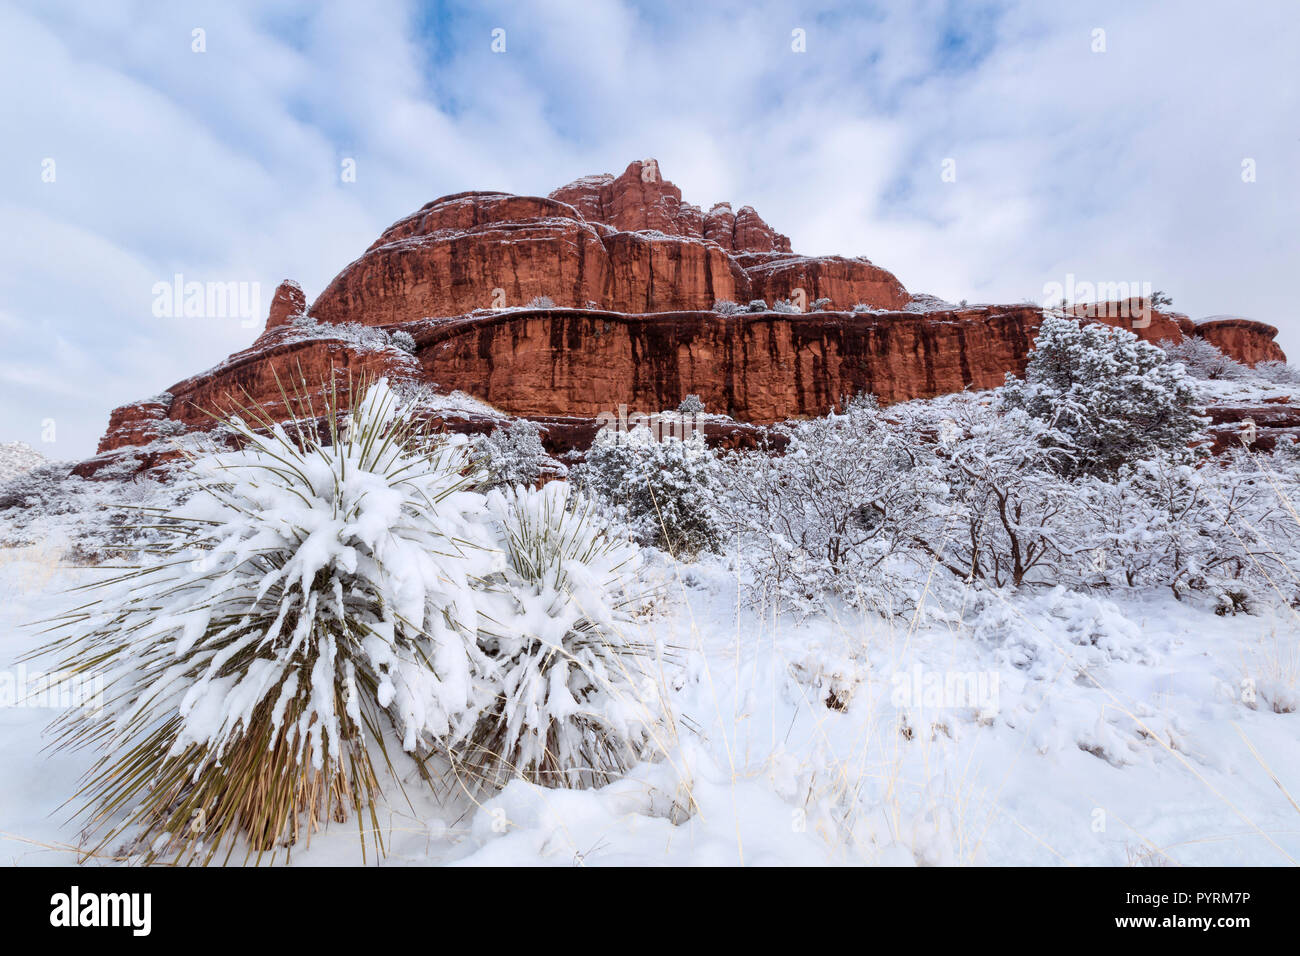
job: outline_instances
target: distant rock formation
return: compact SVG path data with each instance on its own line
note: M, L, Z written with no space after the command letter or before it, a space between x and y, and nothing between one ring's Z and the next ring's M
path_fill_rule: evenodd
M215 416L254 404L276 419L302 414L285 395L289 386L318 395L324 383L378 377L469 394L506 414L550 420L549 444L584 448L595 428L580 424L622 405L644 413L675 407L686 394L699 394L709 411L732 418L734 427L714 425L716 440L751 442L750 426L824 413L848 396L868 390L887 403L1001 384L1006 373L1022 370L1044 312L1034 304L955 307L929 296L911 296L895 275L863 258L801 256L751 208L720 203L704 212L661 176L656 160L631 163L621 175L586 176L541 198L471 191L436 199L389 227L361 256L342 270L309 307L298 283L286 281L275 292L265 330L249 348L151 399L115 409L96 457L76 469L89 476L131 447L144 467L166 458L165 439L215 425ZM1142 299L1074 310L1081 317L1124 326L1150 342L1201 335L1244 363L1283 358L1273 326L1225 316L1197 326L1185 316L1149 309ZM452 415L439 427L481 430L485 423Z

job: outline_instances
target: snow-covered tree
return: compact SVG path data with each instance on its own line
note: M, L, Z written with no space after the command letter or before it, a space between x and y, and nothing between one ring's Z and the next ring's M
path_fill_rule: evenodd
M834 594L856 605L900 609L905 602L903 581L888 576L890 558L912 548L910 533L920 516L920 503L926 494L939 495L929 451L914 433L888 422L871 398L852 401L843 413L795 424L787 429L788 446L777 456L766 449L731 454L724 462L726 519L729 538L738 542L739 556L756 590L766 598L806 613L822 608L826 594Z
M684 440L668 435L659 440L649 428L641 424L628 431L604 430L598 435L581 466L573 471L575 481L629 527L637 540L689 559L704 551L717 549L721 539L716 509L719 472L717 459L698 431Z
M1007 409L1020 409L1050 426L1043 438L1059 442L1068 453L1055 460L1065 474L1113 474L1125 462L1165 455L1190 454L1189 446L1200 437L1204 421L1195 414L1196 398L1185 370L1177 363L1168 361L1162 350L1140 340L1128 330L1049 315L1043 321L1023 379L1009 373L1000 395Z
M545 479L563 477L567 472L567 467L547 454L541 440L541 428L534 422L524 419L518 419L508 425L497 428L490 435L477 437L473 442L473 449L486 475L485 488L519 485L532 486Z
M926 529L912 538L915 545L956 576L972 584L978 582L998 587L1054 582L1057 566L1081 549L1075 517L1078 500L1068 481L1058 475L1064 454L1059 436L1045 423L1017 409L1002 409L995 404L974 399L946 407L947 418L938 424L935 455L946 494L928 502Z
M690 393L678 404L677 412L684 414L702 414L705 410L705 406L699 395L694 393Z

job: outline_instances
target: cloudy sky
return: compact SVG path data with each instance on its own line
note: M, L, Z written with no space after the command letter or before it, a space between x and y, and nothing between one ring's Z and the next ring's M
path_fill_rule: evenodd
M474 2L0 2L0 441L25 440L55 459L90 454L113 406L156 393L247 345L258 331L239 319L156 317L154 285L179 273L188 281L261 283L260 323L277 281L296 277L311 299L389 223L436 196L477 188L540 195L583 174L622 171L631 160L653 156L689 202L751 204L802 252L864 255L895 272L909 289L974 301L1039 300L1050 281L1151 282L1194 318L1231 312L1278 324L1284 349L1300 355L1300 322L1291 288L1300 269L1295 225L1300 221L1300 20L1294 0L1042 3L989 0L779 4L609 0ZM504 30L505 52L493 52L493 30ZM351 159L355 182L340 174Z

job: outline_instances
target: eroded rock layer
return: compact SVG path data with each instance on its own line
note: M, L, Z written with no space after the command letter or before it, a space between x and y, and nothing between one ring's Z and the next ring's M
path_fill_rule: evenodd
M114 410L96 458L78 468L92 475L128 448L142 461L155 461L168 437L214 426L218 415L253 405L275 419L301 414L294 404L317 402L327 385L378 377L469 394L505 414L543 419L552 451L589 444L595 417L623 406L644 413L675 407L686 394L699 394L709 412L731 416L732 425L713 423L710 439L722 443L753 442L754 426L823 413L845 398L865 390L887 403L1001 384L1006 373L1022 370L1044 313L1033 305L951 307L928 296L911 296L895 275L863 258L801 256L751 208L717 204L706 212L688 203L652 160L632 163L621 175L584 177L542 198L470 191L437 199L389 227L361 256L342 270L310 306L297 283L283 282L274 296L265 330L249 348L153 398ZM1273 326L1231 316L1196 325L1185 316L1148 309L1142 299L1104 305L1081 317L1128 327L1150 342L1198 334L1243 362L1283 359ZM497 419L470 414L437 419L440 429L471 431L489 428ZM716 306L762 300L770 310L736 311Z

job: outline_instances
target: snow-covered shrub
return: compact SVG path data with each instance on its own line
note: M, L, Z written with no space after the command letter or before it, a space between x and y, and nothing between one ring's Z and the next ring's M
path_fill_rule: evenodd
M769 311L766 301L762 299L754 299L749 302L745 310L752 313L764 312Z
M935 448L936 462L946 493L927 502L924 531L911 537L914 544L959 578L998 587L1055 582L1062 562L1083 548L1078 536L1077 496L1068 479L1060 477L1061 441L1045 423L1021 411L978 401L968 401L948 407L950 418L940 424Z
M403 351L410 353L414 353L416 349L416 342L411 334L401 330L391 332L390 340L393 345Z
M859 314L868 313L875 311L875 307L862 303L857 303L852 307L852 311Z
M639 550L608 532L588 501L571 493L568 483L554 482L539 490L514 487L491 492L487 509L504 543L508 563L480 630L480 643L492 662L497 695L465 743L454 751L453 766L473 784L496 787L517 776L546 787L600 786L642 757L665 719L654 651L632 618L647 597L638 580Z
M0 483L0 511L11 509L50 509L68 506L66 484L80 484L80 479L70 475L67 465L58 463L40 464Z
M300 339L337 339L345 341L357 348L374 351L389 349L397 349L410 352L414 350L414 339L407 333L399 331L390 333L384 329L355 322L341 323L321 323L307 315L299 315L290 320L289 329L293 336ZM410 340L410 349L402 344L402 336Z
M0 546L28 545L39 541L67 547L63 559L82 566L130 556L160 536L158 506L170 503L179 491L148 479L120 481L86 480L70 473L68 464L46 464L0 484Z
M699 395L694 393L690 393L684 397L677 407L677 412L684 414L702 414L705 410L705 405Z
M1234 613L1252 608L1265 595L1288 600L1296 590L1291 570L1300 551L1300 528L1289 508L1296 487L1286 462L1276 455L1271 459L1238 449L1196 468L1180 461L1161 458L1125 464L1111 480L1087 479L1075 484L1083 510L1078 538L1089 543L1078 565L1078 582L1093 587L1168 588L1178 597L1197 592L1207 595L1218 608Z
M198 491L171 515L179 531L147 565L94 586L84 607L64 619L65 633L44 650L63 672L103 676L104 715L74 710L58 721L59 742L100 750L83 788L91 829L109 828L106 838L137 828L147 859L211 860L222 844L242 832L252 853L265 851L350 810L360 813L379 790L376 751L383 752L383 724L391 720L403 748L411 752L456 734L473 720L480 702L473 677L483 666L474 638L478 611L473 581L494 572L501 562L479 520L483 497L463 489L476 478L464 443L416 451L417 435L386 383L379 382L322 441L315 429L233 419L243 449L195 462Z
M1270 383L1282 385L1300 385L1300 370L1283 361L1269 360L1256 363L1253 370L1256 377Z
M739 539L739 556L752 588L766 599L807 614L822 608L827 595L836 594L853 604L901 613L907 601L906 575L891 575L890 559L912 550L912 535L918 533L925 495L940 495L930 452L914 433L887 421L872 399L851 401L844 414L797 423L788 429L789 442L782 456L763 450L731 454L724 462L724 511L729 537Z
M1000 396L1008 409L1020 409L1049 426L1043 439L1060 445L1067 453L1054 461L1064 474L1113 474L1123 463L1162 455L1190 454L1187 447L1200 436L1204 421L1195 415L1196 398L1184 368L1168 360L1162 350L1140 340L1128 330L1049 315L1042 324L1023 379L1009 373Z
M801 311L797 304L787 299L778 299L772 308L774 312L789 314L799 314Z
M1177 342L1166 340L1159 344L1171 361L1182 363L1190 375L1198 379L1242 381L1252 377L1251 369L1227 355L1205 339L1192 336Z
M822 297L817 299L812 303L811 310L814 311L829 311L832 305L832 300L828 297Z
M545 479L563 477L567 472L567 467L547 454L541 440L541 428L534 422L524 419L519 419L506 426L499 427L489 435L476 437L472 445L486 475L485 488L518 484L532 486Z
M1196 563L1189 574L1191 588L1204 587L1216 595L1219 605L1232 613L1252 609L1263 600L1294 602L1300 594L1295 568L1300 567L1300 526L1295 509L1300 499L1300 480L1291 446L1283 446L1266 456L1235 448L1196 472L1204 503L1197 518L1197 550L1190 550Z
M745 311L743 307L734 301L728 300L720 300L714 303L712 311L726 315L734 314Z
M25 442L0 442L0 484L48 463L47 459Z
M686 439L666 436L659 441L647 426L637 426L629 431L605 430L598 435L582 465L573 472L575 482L625 524L639 542L660 548L680 557L692 558L703 551L716 550L721 541L717 510L719 462L698 431Z
M556 308L556 303L550 296L538 296L530 300L527 307L535 309L549 309Z
M402 404L408 406L412 412L451 417L495 418L504 421L506 416L494 407L462 391L442 392L430 384L408 378L394 383L394 390Z

